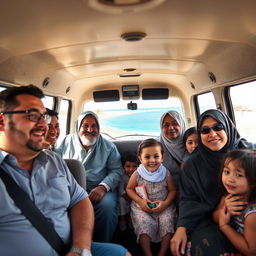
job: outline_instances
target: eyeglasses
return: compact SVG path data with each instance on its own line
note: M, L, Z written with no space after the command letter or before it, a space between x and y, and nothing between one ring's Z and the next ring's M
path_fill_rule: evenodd
M163 128L167 129L168 128L171 126L179 126L179 124L175 121L172 122L168 123L170 122L166 123L164 123L162 127Z
M27 114L27 119L33 122L39 122L42 117L46 122L47 124L50 123L51 119L51 117L47 112L43 114L40 113L38 109L30 109L28 110L22 110L10 111L6 111L2 113L5 114Z
M206 127L208 126L203 127L200 131L201 134L209 134L212 128L213 131L219 131L224 130L224 125L221 123L219 123L217 124L212 127Z

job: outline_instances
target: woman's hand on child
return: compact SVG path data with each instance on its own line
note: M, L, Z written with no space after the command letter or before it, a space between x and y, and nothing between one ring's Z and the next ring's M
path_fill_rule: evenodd
M220 210L219 215L219 227L221 228L223 226L227 224L229 224L231 215L230 214L227 210L227 208L224 204L224 207Z
M225 199L225 203L227 212L231 215L240 215L241 213L246 207L248 203L244 198L243 196L229 194Z

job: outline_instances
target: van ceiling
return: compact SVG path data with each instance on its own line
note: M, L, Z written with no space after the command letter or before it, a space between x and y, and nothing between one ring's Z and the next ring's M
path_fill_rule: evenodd
M0 15L0 81L18 84L34 84L41 86L44 79L49 76L50 82L46 91L69 97L76 97L93 89L120 89L122 85L130 83L144 85L159 83L192 93L235 81L252 77L256 75L256 0L234 0L230 1L216 0L166 0L153 7L116 13L93 8L87 0L10 0L1 2ZM122 39L121 35L129 32L142 32L147 35L143 40L135 42L127 42ZM217 83L213 84L207 76L210 71L216 76ZM140 74L140 76L121 78L120 74ZM129 72L123 70L129 68L137 69ZM66 90L70 85L71 90L67 95ZM195 85L195 91L191 87L191 82Z

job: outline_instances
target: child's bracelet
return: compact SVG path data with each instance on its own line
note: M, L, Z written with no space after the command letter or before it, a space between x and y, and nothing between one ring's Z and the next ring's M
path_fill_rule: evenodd
M228 225L228 223L226 223L221 225L220 224L219 229L221 229L226 225Z

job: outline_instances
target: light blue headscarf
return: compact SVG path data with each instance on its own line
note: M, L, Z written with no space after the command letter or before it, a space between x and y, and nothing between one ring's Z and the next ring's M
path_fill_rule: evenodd
M159 182L163 181L166 177L166 173L167 171L166 167L165 167L161 164L158 168L158 169L153 172L148 171L144 166L143 164L140 164L138 168L137 169L138 174L144 179L151 182Z
M79 130L81 126L83 120L86 116L91 115L93 116L98 124L98 128L100 129L98 118L95 113L90 111L83 112L85 113L80 114L76 122L75 127L76 133L67 135L64 139L60 145L56 150L64 158L70 158L77 159L81 161L85 168L86 174L86 179L87 187L89 191L93 188L101 183L105 183L113 190L117 187L121 178L123 174L123 171L120 159L120 155L116 147L113 143L102 137L103 136L99 133L96 143L92 146L88 152L84 148L80 140L79 134Z

